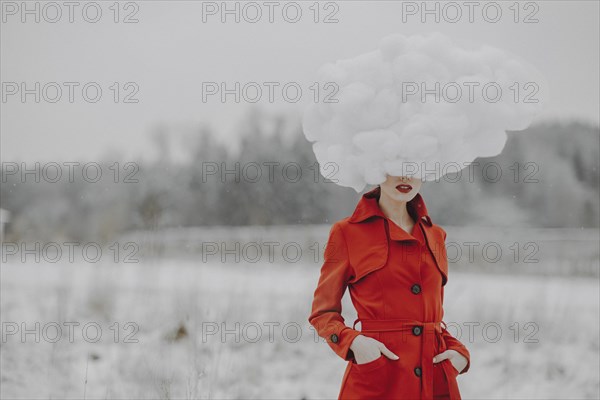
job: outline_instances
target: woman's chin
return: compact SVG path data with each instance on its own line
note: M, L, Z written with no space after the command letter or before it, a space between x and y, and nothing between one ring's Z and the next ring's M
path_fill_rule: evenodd
M411 193L403 194L398 194L395 198L399 201L407 202L411 200L416 196L411 191Z
M400 202L407 202L411 200L416 196L417 192L414 189L409 192L405 193L397 190L394 190L391 194L390 192L390 197L394 200Z

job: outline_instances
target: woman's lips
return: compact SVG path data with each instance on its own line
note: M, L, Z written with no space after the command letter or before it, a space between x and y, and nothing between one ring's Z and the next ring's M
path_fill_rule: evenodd
M396 186L396 189L402 193L407 193L411 191L412 190L412 186L407 184L401 184Z

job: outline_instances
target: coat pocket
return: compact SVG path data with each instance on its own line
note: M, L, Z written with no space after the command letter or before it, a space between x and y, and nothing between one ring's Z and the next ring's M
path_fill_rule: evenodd
M364 363L359 364L354 362L352 363L352 367L357 371L364 373L373 371L386 365L387 357L381 353L380 356L374 360Z
M390 366L389 361L385 355L381 354L379 358L364 364L357 364L352 362L340 393L339 399L361 399L359 400L389 398L388 390L390 385Z

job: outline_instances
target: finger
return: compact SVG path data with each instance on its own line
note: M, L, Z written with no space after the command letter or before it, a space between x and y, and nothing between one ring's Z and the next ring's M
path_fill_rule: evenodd
M436 363L437 363L450 358L450 353L448 350L441 353L434 357L433 362Z
M399 357L391 351L383 344L381 344L379 348L382 353L387 357L391 359L395 360L399 359Z

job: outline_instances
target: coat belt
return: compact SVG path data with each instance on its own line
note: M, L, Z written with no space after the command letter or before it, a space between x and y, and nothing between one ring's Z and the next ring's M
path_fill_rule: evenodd
M355 329L357 322L361 321L361 332L389 332L396 331L401 332L412 331L415 326L419 326L422 330L419 336L422 338L421 355L421 365L417 365L421 368L421 393L423 399L433 399L433 394L434 368L433 359L436 346L435 340L437 340L439 347L439 353L446 351L446 345L442 335L443 330L448 329L444 321L426 322L409 319L363 319L357 318L354 323L353 329ZM447 362L440 363L448 378L448 383L452 399L452 393L457 393L458 388L455 385L455 381L450 379L452 371L448 369L453 367ZM401 353L396 355L402 357Z

